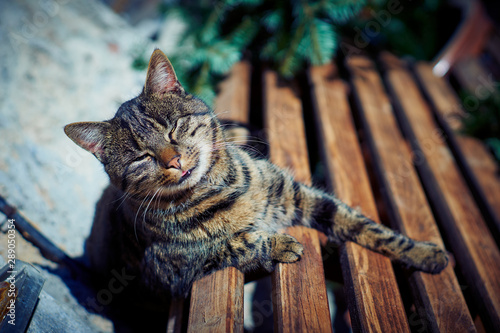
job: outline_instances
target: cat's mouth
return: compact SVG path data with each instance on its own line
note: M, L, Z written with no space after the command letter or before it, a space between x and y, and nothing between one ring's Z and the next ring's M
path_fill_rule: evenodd
M191 176L192 172L193 171L195 167L192 168L187 170L183 170L181 176L180 181L179 179L179 183L181 183L185 180Z

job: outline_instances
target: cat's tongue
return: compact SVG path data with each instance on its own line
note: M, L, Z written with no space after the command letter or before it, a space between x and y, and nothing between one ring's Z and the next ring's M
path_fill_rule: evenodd
M188 169L190 170L182 170L181 175L180 181L184 181L186 179L191 175L192 169Z

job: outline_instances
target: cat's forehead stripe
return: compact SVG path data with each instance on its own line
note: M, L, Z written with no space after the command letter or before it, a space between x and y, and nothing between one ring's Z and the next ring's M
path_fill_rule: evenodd
M140 125L142 129L147 131L154 128L155 129L161 131L172 125L168 120L168 118L159 116L155 117L147 114L146 108L142 103L138 102L130 105L129 108L130 112L125 112L121 115L126 121L130 121Z
M195 117L195 116L197 117L209 115L211 114L208 110L207 112L191 113L184 115L183 115L178 118L191 117Z

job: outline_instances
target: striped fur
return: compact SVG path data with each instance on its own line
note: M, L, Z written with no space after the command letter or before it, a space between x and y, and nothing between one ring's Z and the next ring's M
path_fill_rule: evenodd
M212 111L202 102L184 91L178 82L170 64L161 51L156 50L151 59L145 89L138 97L123 104L113 119L103 122L69 124L65 129L67 135L79 145L93 153L103 164L112 182L99 202L91 234L85 247L91 264L97 271L108 272L114 267L125 267L141 276L141 282L153 291L167 291L175 296L187 296L194 281L214 271L233 265L244 272L264 268L270 272L278 262L294 262L302 256L303 248L293 237L278 232L286 227L296 225L312 227L326 234L331 242L340 243L350 240L411 267L433 273L440 272L448 263L445 251L431 243L414 241L374 222L346 205L332 195L297 182L288 174L266 160L253 158L248 152L226 139L225 131Z

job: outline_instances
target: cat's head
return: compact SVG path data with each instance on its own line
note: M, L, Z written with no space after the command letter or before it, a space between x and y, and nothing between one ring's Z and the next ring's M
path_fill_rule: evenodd
M102 162L113 184L125 192L141 197L152 195L157 192L161 195L170 195L197 184L205 175L217 158L214 152L222 137L219 124L212 110L200 100L186 93L177 79L174 70L167 57L159 50L155 50L150 59L145 86L141 94L137 97L121 105L115 116L111 120L100 122L82 122L69 124L64 128L65 132L76 144L92 153Z

